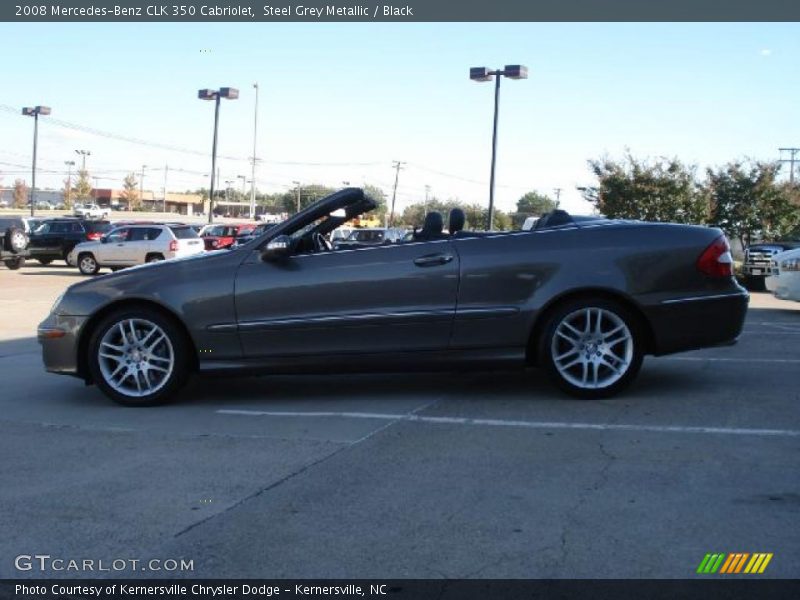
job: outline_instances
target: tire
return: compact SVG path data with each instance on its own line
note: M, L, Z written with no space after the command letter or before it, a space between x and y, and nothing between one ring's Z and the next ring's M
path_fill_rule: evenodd
M148 256L147 254L145 261L146 263L150 263L157 262L165 260L163 255L159 254L149 254Z
M77 259L78 267L81 273L85 275L93 275L97 274L100 268L93 254L86 252L79 255Z
M38 259L37 259L40 264L44 266L51 264L52 260L53 259L46 258L48 259L40 258Z
M15 227L11 227L6 230L4 238L4 246L6 250L16 254L20 253L27 248L29 242L28 237L22 229Z
M621 304L610 300L587 298L566 302L549 315L539 347L539 361L556 385L569 394L582 399L595 399L613 396L629 385L639 372L643 358L643 338L640 320Z
M25 262L25 257L14 257L16 258L6 259L4 262L7 268L11 270L17 270L24 266Z
M187 349L191 347L178 325L169 317L153 309L143 307L122 309L105 317L92 332L89 344L87 362L92 379L107 396L118 403L127 406L152 406L168 402L185 383L191 369L190 357Z

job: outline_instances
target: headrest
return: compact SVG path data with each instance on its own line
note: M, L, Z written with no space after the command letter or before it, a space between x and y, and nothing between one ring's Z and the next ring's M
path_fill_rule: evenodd
M466 216L463 210L459 208L453 208L449 214L449 219L448 230L451 235L463 230L465 225Z
M420 233L423 235L432 235L441 234L443 230L443 218L441 214L437 212L431 212L426 214L423 227Z

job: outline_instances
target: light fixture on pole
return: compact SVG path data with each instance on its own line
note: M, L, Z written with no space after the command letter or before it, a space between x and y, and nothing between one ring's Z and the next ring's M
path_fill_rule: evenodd
M526 79L528 76L528 70L526 66L522 65L506 65L503 70L491 70L485 67L475 67L470 69L470 79L474 81L481 82L491 81L493 76L495 80L494 115L493 125L492 148L491 170L490 177L490 191L488 221L488 231L493 227L495 175L499 98L500 81L503 76L513 79Z
M36 179L37 147L38 143L38 119L39 115L48 115L52 113L50 107L42 106L24 107L21 114L34 117L33 151L32 166L32 180L30 200L30 213L32 217L34 214Z
M198 90L198 98L202 100L215 101L214 134L213 132L212 153L211 180L210 184L209 205L208 223L213 223L214 192L215 188L216 159L218 131L219 113L220 101L222 97L231 100L237 99L240 93L236 88L224 87L218 90L206 89Z
M91 155L91 151L77 149L75 150L76 154L83 156L82 157L82 166L81 170L84 171L86 170L86 157Z

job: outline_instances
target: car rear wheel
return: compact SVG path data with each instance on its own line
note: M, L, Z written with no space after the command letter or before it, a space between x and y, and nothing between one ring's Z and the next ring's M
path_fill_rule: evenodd
M28 238L23 230L15 227L11 227L6 230L4 244L7 250L15 254L24 251L28 244Z
M159 254L150 254L146 256L145 262L148 263L156 262L165 260L163 255Z
M95 275L99 270L99 266L94 256L90 253L81 253L78 258L78 267L81 273L85 275Z
M540 350L541 361L550 376L559 387L574 396L586 399L609 397L624 389L637 375L643 360L642 338L638 319L623 306L613 301L584 299L570 302L556 309L550 316L545 327Z
M89 345L88 363L93 380L107 396L119 403L128 406L151 406L167 402L185 382L190 370L188 347L183 334L173 320L154 310L142 308L121 310L106 317L93 332Z
M25 262L25 257L17 257L15 258L7 259L4 261L7 268L11 270L17 270L24 266Z

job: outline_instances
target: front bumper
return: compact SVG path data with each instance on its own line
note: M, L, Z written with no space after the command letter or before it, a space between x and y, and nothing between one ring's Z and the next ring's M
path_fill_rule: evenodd
M78 351L80 335L83 327L89 318L85 316L77 316L57 315L51 313L37 328L37 338L42 347L42 357L46 371L54 373L82 376L80 372L79 355Z

